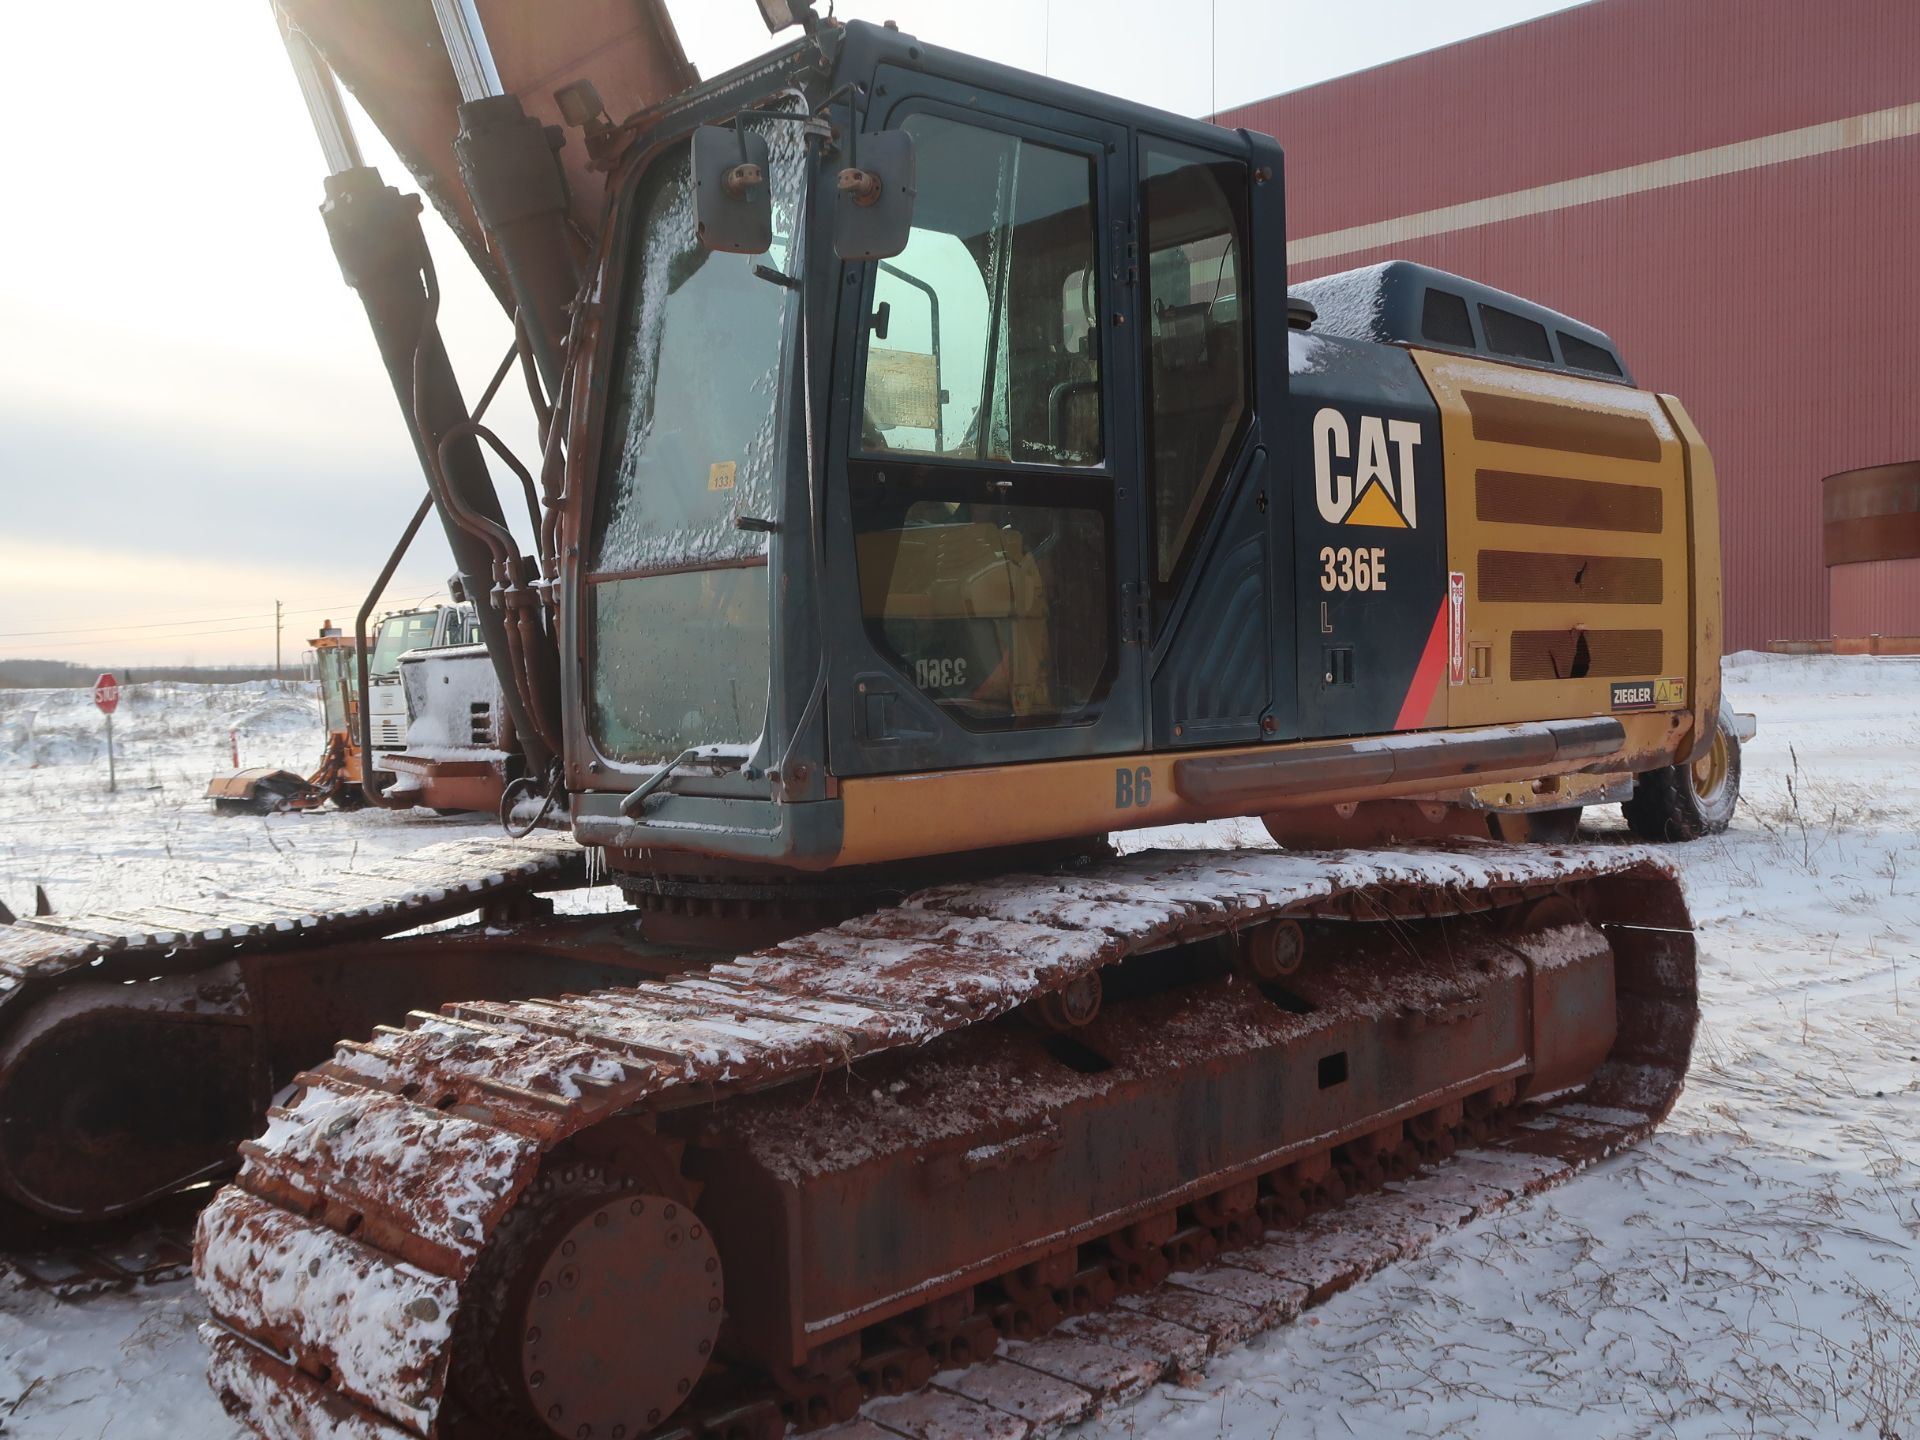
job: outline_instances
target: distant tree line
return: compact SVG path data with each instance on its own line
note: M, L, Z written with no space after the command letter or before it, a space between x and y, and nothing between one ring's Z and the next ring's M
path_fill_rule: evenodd
M272 666L205 666L182 665L166 666L106 667L54 660L0 659L0 688L55 688L90 687L103 670L110 668L122 684L162 681L180 683L231 683L274 678ZM297 662L283 668L284 678L301 679L301 666Z

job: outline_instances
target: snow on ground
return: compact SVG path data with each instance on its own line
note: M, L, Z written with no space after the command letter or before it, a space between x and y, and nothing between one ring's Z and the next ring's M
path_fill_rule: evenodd
M34 884L43 884L57 909L67 911L187 896L215 896L246 887L270 888L276 880L317 878L337 868L493 826L482 817L437 818L425 811L220 817L202 797L209 777L231 766L231 731L243 766L272 765L308 775L321 760L324 738L315 687L306 681L262 681L236 685L140 684L125 687L114 717L117 791L107 793L104 722L86 690L0 690L0 899L17 911L31 906Z
M1883 1440L1920 1435L1920 662L1817 657L1742 656L1726 668L1729 698L1759 715L1760 733L1746 750L1742 809L1728 835L1676 849L1700 932L1704 1012L1687 1089L1666 1126L1650 1142L1525 1205L1472 1226L1222 1361L1191 1387L1167 1386L1081 1430L1084 1440L1140 1436L1533 1436L1576 1437L1865 1436ZM1623 834L1611 814L1588 829Z
M243 766L269 765L308 775L320 764L325 737L312 682L263 681L229 685L141 684L124 687L114 719L117 789L108 793L104 724L88 690L0 690L0 899L19 914L31 910L35 885L43 885L58 911L272 891L277 882L313 880L465 834L497 835L497 821L481 815L441 817L423 809L244 816L218 816L203 795L210 777L231 768L234 745ZM600 892L559 897L562 911L606 908L618 897Z
M1179 1385L1163 1386L1081 1428L1079 1440L1330 1435L1508 1437L1920 1436L1920 661L1743 656L1728 664L1728 694L1762 726L1746 753L1745 801L1728 836L1675 849L1702 937L1703 1018L1688 1090L1660 1135L1558 1190L1469 1227ZM225 764L228 724L242 718L242 761L308 769L320 750L312 703L297 687L136 687L116 718L123 791L109 798L91 743L99 719L77 692L0 692L0 896L18 908L42 882L63 909L268 882L486 827L487 822L371 813L216 820L198 797L208 774ZM197 1298L186 1284L67 1305L0 1284L0 1434L25 1437L227 1437L235 1433L203 1385ZM1127 844L1261 843L1258 827L1242 823L1151 832ZM1623 833L1613 815L1589 823L1596 839Z

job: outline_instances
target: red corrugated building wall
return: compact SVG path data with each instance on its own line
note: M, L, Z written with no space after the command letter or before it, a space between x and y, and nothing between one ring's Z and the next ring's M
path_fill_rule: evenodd
M1447 268L1562 310L1612 334L1640 384L1681 396L1715 452L1721 488L1728 649L1830 634L1828 581L1821 560L1821 478L1840 470L1920 458L1920 3L1910 0L1603 0L1221 114L1220 122L1270 132L1286 148L1291 272L1299 280L1399 257Z

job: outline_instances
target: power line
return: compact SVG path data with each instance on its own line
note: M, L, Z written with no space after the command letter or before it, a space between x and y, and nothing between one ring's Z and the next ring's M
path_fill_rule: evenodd
M102 631L111 631L116 634L127 631L256 620L269 621L275 617L271 611L238 615L201 617L116 626L107 625L18 632L0 632L0 638L32 637L55 635L86 634ZM286 611L287 615L316 614L342 607L334 605Z
M218 623L228 621L258 618L256 613L237 614L221 616L209 615L202 612L209 608L224 608L217 605L194 607L185 610L172 612L159 612L160 618L155 618L138 626L129 626L121 628L148 628L153 625ZM31 632L0 632L0 635L15 634L41 634L70 633L66 631L35 631ZM104 627L75 627L80 630L97 629ZM326 608L317 604L312 608L316 611ZM301 603L302 597L296 597L294 604Z
M112 634L96 637L35 642L30 645L9 647L17 649L57 649L65 647L92 647L163 642L207 636L261 632L271 627L270 617L265 621L253 624L131 637Z
M72 641L37 642L29 645L9 646L0 658L8 658L21 653L69 650L86 650L95 652L111 648L123 648L140 643L148 644L213 637L222 635L259 633L266 627L252 625L213 630L190 632L186 634L143 637L137 641L113 637Z
M210 630L130 638L114 637L95 639L40 641L23 645L8 644L0 653L0 659L21 657L52 651L84 651L97 652L107 649L123 648L138 644L157 644L236 634L260 634L268 627L262 624L222 628Z
M241 621L258 621L263 627L275 619L274 612L256 612L241 615L213 616L122 625L102 625L16 632L0 632L0 639L31 638L50 636L89 636L112 640L134 631L165 629L184 635L196 633L232 633L221 631L182 630L178 627L195 627ZM356 614L361 600L349 601L282 611L283 616ZM433 586L420 593L430 599L441 587Z

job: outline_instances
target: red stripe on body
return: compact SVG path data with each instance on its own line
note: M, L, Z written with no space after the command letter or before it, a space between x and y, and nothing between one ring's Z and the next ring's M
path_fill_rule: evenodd
M1447 663L1448 655L1447 630L1447 598L1443 595L1436 617L1393 728L1398 731L1423 726Z

